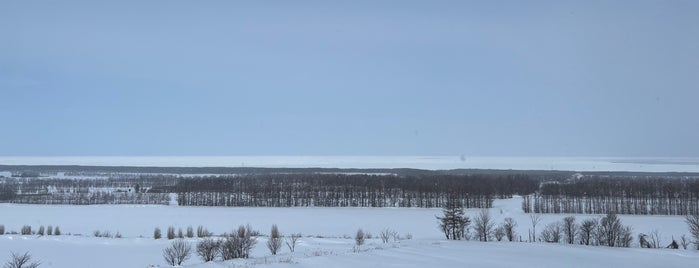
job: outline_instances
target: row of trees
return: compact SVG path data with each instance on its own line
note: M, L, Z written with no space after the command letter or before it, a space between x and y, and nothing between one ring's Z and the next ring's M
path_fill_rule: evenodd
M542 183L538 194L524 196L523 206L524 212L545 213L605 214L611 212L622 214L645 215L682 215L699 214L699 179L695 178L627 178L605 177L593 177L563 182Z
M266 175L245 175L233 177L220 177L190 178L181 180L174 189L178 192L178 201L180 205L197 206L254 206L277 207L312 206L337 207L441 207L450 199L467 208L483 208L490 207L494 197L508 197L514 194L525 194L533 192L538 186L538 181L522 175L445 175L411 176L377 175L359 174L355 175L339 174L270 174Z
M37 231L33 231L31 225L24 225L20 230L19 234L23 235L37 235L41 236L46 235L52 236L50 235L61 236L61 231L59 226L54 227L50 225L45 228L43 225L39 227ZM10 231L6 232L5 226L0 224L0 235L9 234L18 234L16 231Z
M541 220L540 214L530 214L532 229L529 233L529 241L537 241L537 234L539 241L551 243L561 243L617 247L630 247L633 240L632 228L623 224L621 220L616 213L610 212L600 219L590 218L578 223L573 215L566 217L561 221L553 222L546 225L539 236L536 231L536 227ZM475 238L481 241L489 241L495 238L498 242L505 238L510 241L515 241L516 237L514 229L518 224L511 218L505 218L503 222L497 226L486 208L484 209L471 220L470 216L465 215L462 207L456 202L448 202L443 209L443 216L437 218L439 222L439 228L448 240L457 240ZM686 215L686 221L695 244L699 250L699 215ZM650 239L653 243L647 242L648 236L642 233L638 235L640 247L659 247L659 235L657 231L651 234ZM686 248L690 241L682 235L682 246ZM673 239L673 243L667 247L675 248L679 247L678 243ZM470 235L469 228L473 222L473 236Z

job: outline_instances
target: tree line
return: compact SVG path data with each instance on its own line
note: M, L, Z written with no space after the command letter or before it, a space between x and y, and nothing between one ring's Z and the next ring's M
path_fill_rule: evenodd
M312 206L333 207L440 207L449 199L455 199L463 206L469 208L485 208L491 206L493 198L509 197L515 194L529 194L538 188L538 181L525 175L446 175L410 176L357 174L280 174L225 176L194 178L184 178L173 188L178 194L179 205L196 206L233 206L278 207Z
M595 177L557 182L543 183L537 193L524 197L523 208L524 212L546 213L605 214L611 212L621 214L644 215L682 215L699 214L699 178L635 178L613 177L599 177Z

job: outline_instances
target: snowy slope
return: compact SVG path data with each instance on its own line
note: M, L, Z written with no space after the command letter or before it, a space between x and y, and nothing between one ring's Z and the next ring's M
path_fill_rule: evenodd
M438 209L394 208L233 208L211 207L145 206L51 206L0 204L0 223L5 225L7 231L19 231L22 225L29 224L35 229L40 225L59 225L65 235L59 237L8 235L0 235L0 261L7 259L10 253L29 251L44 264L40 267L146 267L150 265L166 266L160 252L170 243L165 239L155 240L151 238L155 226L164 230L169 226L182 227L203 225L215 233L229 232L238 225L248 223L265 234L275 222L283 234L302 232L304 236L293 255L284 247L279 255L273 258L264 246L265 238L261 236L250 260L238 260L205 264L195 257L184 263L189 267L230 267L234 266L287 267L489 267L635 267L691 267L699 261L699 251L682 250L571 246L560 244L459 241L445 241L437 228L435 216L442 212ZM634 227L634 238L638 232L650 232L657 229L662 235L663 246L688 231L682 217L672 216L621 216L624 223ZM490 212L498 223L506 217L513 217L519 224L516 230L525 240L531 225L528 215L521 211L521 197L505 200L497 200ZM414 238L384 245L378 238L370 239L358 254L352 251L354 241L350 238L359 227L377 236L384 227L394 228L403 236L410 232ZM93 230L120 232L125 236L120 239L90 237ZM537 227L538 232L548 223L562 219L565 215L542 215L543 220ZM578 220L599 215L576 215ZM474 216L479 210L467 210L467 214Z

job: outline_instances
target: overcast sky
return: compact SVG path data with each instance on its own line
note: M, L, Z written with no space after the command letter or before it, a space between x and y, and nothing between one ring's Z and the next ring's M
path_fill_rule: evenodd
M0 155L456 155L479 156L699 156L699 1L374 1L108 1L0 1Z

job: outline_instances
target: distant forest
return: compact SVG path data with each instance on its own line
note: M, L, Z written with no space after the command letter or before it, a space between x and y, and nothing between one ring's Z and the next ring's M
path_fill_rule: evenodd
M170 204L172 194L177 195L177 204L185 206L317 207L443 207L448 200L458 201L466 208L490 208L494 199L520 195L524 197L522 207L525 212L602 214L607 213L654 215L683 215L699 213L699 174L681 173L576 172L562 171L470 170L453 170L437 171L410 169L349 169L293 168L289 169L261 168L99 167L64 166L0 166L0 171L10 171L11 176L0 177L0 202L35 204L60 204L83 205L106 204Z

